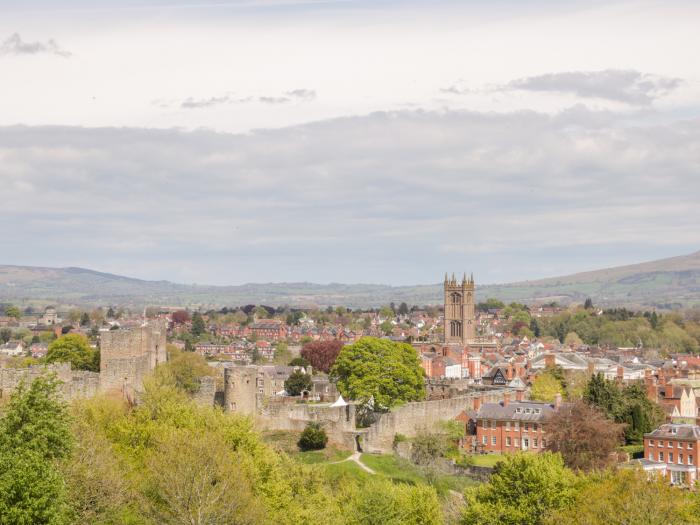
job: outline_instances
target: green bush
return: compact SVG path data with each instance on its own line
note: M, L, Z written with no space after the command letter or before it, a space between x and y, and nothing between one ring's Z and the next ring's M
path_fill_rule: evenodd
M318 450L324 449L327 443L328 438L325 432L319 423L311 422L306 427L302 433L297 444L301 451Z

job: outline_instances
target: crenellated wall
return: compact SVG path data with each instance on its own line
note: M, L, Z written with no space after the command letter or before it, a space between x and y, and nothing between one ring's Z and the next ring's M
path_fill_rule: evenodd
M40 376L53 373L61 382L61 394L68 400L76 398L93 396L99 391L99 374L95 372L84 371L80 370L72 371L70 363L56 363L44 366L36 366L21 369L7 368L0 369L0 399L9 397L21 382L31 383L36 378Z

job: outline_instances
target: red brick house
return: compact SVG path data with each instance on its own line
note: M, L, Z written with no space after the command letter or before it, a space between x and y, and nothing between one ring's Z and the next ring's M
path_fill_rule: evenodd
M558 396L554 404L531 401L509 401L508 396L501 403L487 403L480 406L474 417L476 425L476 438L475 447L478 452L503 453L523 451L536 452L543 451L547 445L547 439L544 426L547 421L561 406L561 396Z
M644 471L657 473L669 479L672 484L692 486L698 478L698 469L700 465L698 458L698 449L700 445L700 429L697 425L668 423L663 425L650 433L644 435L644 459L640 460Z

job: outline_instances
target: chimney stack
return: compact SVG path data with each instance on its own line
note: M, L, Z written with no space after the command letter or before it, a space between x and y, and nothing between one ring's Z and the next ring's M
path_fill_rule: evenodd
M503 395L503 401L502 403L504 407L508 406L510 399L510 392L505 392Z
M562 402L562 395L559 393L557 393L555 397L554 406L555 410L559 410L561 406Z

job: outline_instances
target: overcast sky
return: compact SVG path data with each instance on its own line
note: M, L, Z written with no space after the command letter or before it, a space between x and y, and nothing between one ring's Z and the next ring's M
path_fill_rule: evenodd
M0 3L0 243L0 263L84 267L136 277L211 284L284 281L408 284L438 282L445 271L474 271L477 282L490 283L539 278L693 252L700 249L700 36L700 3L692 1L622 2L542 0L447 1L121 0L5 0Z

